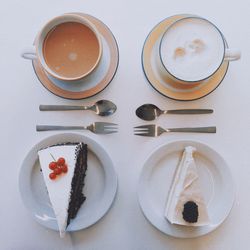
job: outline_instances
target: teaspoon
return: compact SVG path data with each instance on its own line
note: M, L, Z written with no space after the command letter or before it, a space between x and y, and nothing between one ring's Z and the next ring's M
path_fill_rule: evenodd
M142 119L147 121L151 121L154 120L162 114L206 114L213 113L213 110L211 109L186 109L168 110L162 110L153 104L145 104L137 108L136 113L137 116Z
M100 100L95 103L95 104L87 106L82 106L62 105L40 105L39 108L40 111L62 111L81 110L89 110L94 111L97 115L102 116L107 116L111 115L116 112L117 107L113 102L106 100Z

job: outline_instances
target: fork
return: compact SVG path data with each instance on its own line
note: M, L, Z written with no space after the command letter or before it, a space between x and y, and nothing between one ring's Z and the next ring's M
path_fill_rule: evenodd
M46 125L37 125L36 127L36 131L43 131L62 130L88 130L96 134L109 134L118 132L118 129L117 124L113 123L103 122L95 122L87 126L64 126Z
M159 136L163 133L176 132L183 132L202 133L216 133L216 128L215 126L207 127L194 127L176 128L169 128L165 129L159 126L152 124L148 125L145 125L134 127L134 134L137 135L142 136L155 137Z

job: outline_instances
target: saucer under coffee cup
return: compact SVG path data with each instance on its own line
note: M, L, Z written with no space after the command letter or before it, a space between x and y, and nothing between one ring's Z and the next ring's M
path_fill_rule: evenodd
M158 72L161 76L161 77L167 81L174 81L175 84L184 84L188 85L193 84L197 85L202 83L214 75L220 68L224 61L232 61L240 59L241 55L240 51L236 49L229 49L222 33L213 23L201 17L195 16L188 16L179 19L166 28L159 40L158 47L158 53L156 53L156 63Z
M219 68L211 76L204 80L195 82L181 81L171 76L162 64L159 51L162 38L168 28L179 20L189 17L197 17L196 15L188 14L176 14L178 15L171 16L164 19L154 26L147 36L144 43L142 50L142 54L141 59L143 71L147 80L152 87L158 92L164 96L175 100L186 101L190 101L199 99L206 96L211 93L221 84L227 73L229 65L229 60L223 60ZM227 42L224 36L225 48L228 48Z
M114 35L111 30L107 25L97 18L93 16L86 13L75 12L69 14L77 17L81 17L85 20L89 21L97 30L98 35L101 40L101 47L102 51L99 63L92 72L82 78L78 80L70 81L66 81L58 79L50 75L44 68L40 61L36 55L35 46L27 49L23 51L22 56L26 58L31 60L34 71L38 79L43 86L50 92L57 96L68 99L76 100L88 98L97 94L104 90L112 81L117 71L118 66L119 62L119 50L117 42ZM34 45L37 45L39 32L34 41Z
M49 76L58 80L68 82L76 82L81 80L92 73L97 68L102 56L102 41L99 32L93 23L83 16L72 14L65 14L54 18L47 23L42 29L37 36L34 46L26 50L22 53L22 57L26 59L36 59Z

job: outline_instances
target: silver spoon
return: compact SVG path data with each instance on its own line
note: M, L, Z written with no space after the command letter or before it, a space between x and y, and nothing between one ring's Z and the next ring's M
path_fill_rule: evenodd
M136 113L137 116L142 119L147 121L151 121L154 120L162 114L204 114L213 113L213 110L211 109L187 109L169 110L162 110L153 104L145 104L137 108Z
M106 100L100 100L95 103L95 104L88 106L82 106L62 105L40 105L39 108L40 111L61 111L80 110L89 110L94 111L97 115L102 116L107 116L111 115L116 112L117 107L113 102Z

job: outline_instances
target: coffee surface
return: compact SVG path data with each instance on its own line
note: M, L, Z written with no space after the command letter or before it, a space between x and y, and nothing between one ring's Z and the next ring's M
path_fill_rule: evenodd
M98 40L94 32L88 27L80 23L74 22L68 22L57 25L54 29L49 32L45 38L43 45L43 53L45 61L49 68L57 74L63 77L69 78L73 78L81 76L87 72L89 72L96 63L98 58L100 49L99 45Z
M203 19L197 18L185 18L175 23L168 29L163 37L161 44L161 55L163 63L168 71L178 79L189 81L196 81L204 79L208 77L214 73L220 65L223 59L224 53L224 42L220 33L214 25Z

